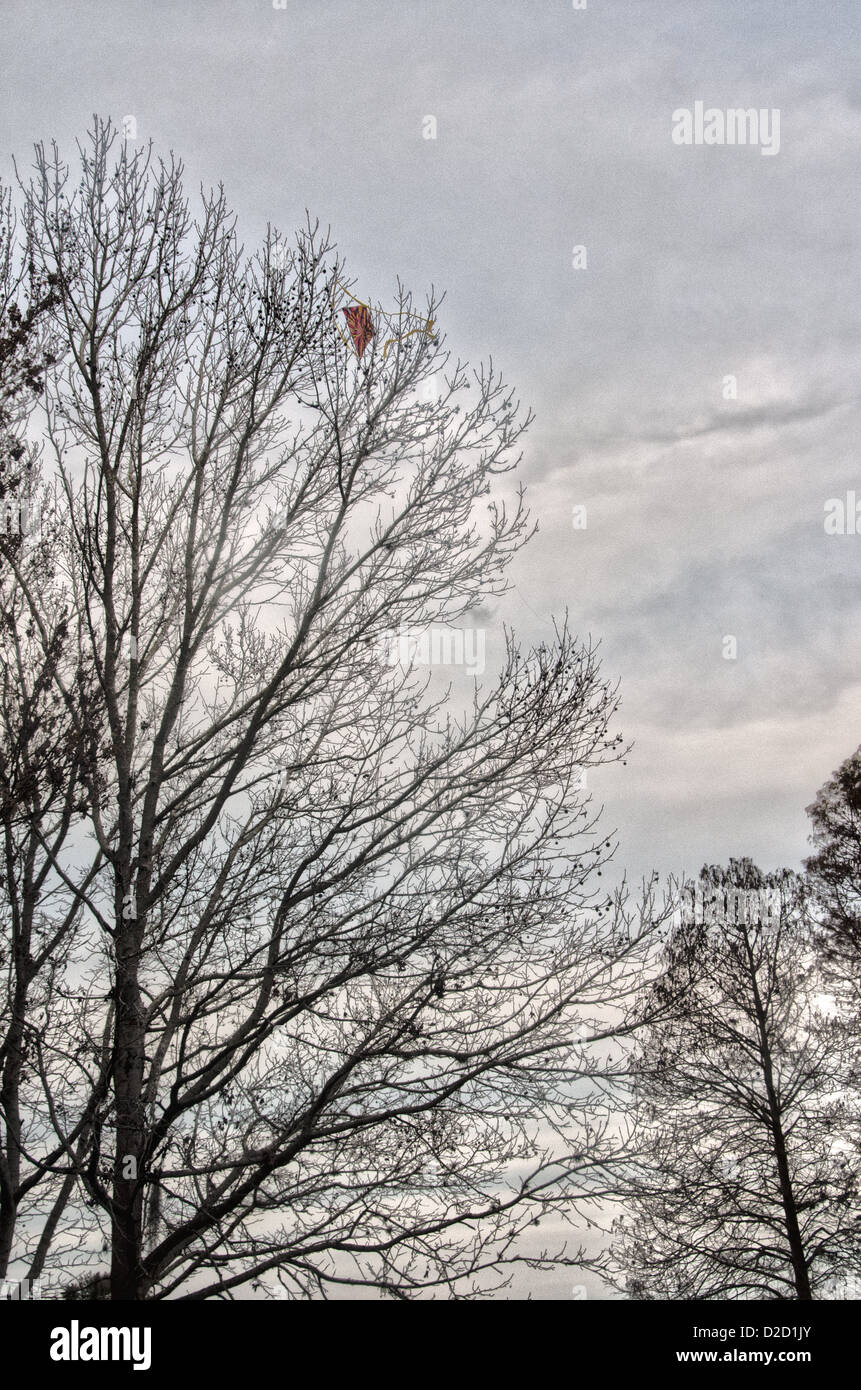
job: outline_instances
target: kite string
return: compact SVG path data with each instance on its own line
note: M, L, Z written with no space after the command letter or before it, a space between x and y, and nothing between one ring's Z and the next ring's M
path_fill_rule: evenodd
M392 336L385 342L383 353L383 361L385 359L388 349L393 342L402 341L407 338L423 332L432 335L433 331L434 321L432 318L428 318L423 326L399 335ZM412 315L418 317L418 315Z
M334 292L335 288L340 288L342 292L370 313L371 311L370 306L360 300L350 291L335 279L333 283L332 304L334 313Z

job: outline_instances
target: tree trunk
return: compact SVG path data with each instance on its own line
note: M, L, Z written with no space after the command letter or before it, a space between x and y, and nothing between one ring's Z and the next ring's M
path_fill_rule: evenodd
M782 1126L778 1114L773 1117L772 1126L785 1223L795 1281L796 1292L799 1300L812 1300L808 1269L797 1213ZM771 1091L769 1097L770 1106L774 1097Z
M6 1278L16 1227L18 1189L20 1180L21 1122L19 1098L21 1073L23 1064L24 1024L26 1013L26 992L19 982L15 992L12 1020L5 1039L6 1054L0 1088L0 1111L3 1123L2 1146L0 1153L0 1277Z
M0 1076L0 1115L3 1125L2 1143L0 1147L0 1277L6 1278L12 1251L17 1219L18 1192L20 1181L22 1129L20 1106L20 1090L23 1070L29 988L31 980L30 950L34 899L31 880L33 865L34 849L32 840L24 861L22 879L23 888L20 912L13 906L12 921L14 986L9 1027L4 1040L5 1055ZM14 882L10 848L7 838L7 876L10 884Z
M774 1082L768 1026L758 987L755 970L751 959L753 994L760 1040L761 1059L769 1110L769 1122L778 1174L785 1225L797 1297L800 1300L813 1300L807 1262L800 1228L778 1098Z
M111 1300L138 1300L144 1297L144 1280L142 1264L142 1168L145 1137L143 1104L144 1030L138 975L140 932L136 929L122 932L117 942L116 1028L114 1058L114 1092L116 1111L116 1147L113 1182Z

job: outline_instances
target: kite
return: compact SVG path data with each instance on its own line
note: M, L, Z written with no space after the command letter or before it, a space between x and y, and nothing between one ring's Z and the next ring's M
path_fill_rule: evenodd
M336 288L340 288L348 297L354 300L354 304L342 309L354 348L359 360L376 333L375 327L369 306L358 299L335 280L332 296L332 310L335 315L334 297ZM421 326L402 333L395 333L384 342L383 361L392 343L420 333L426 333L433 339L434 320L430 318L422 322ZM388 314L381 310L382 317L392 323L403 318L403 312ZM347 344L348 340L343 336L335 316L335 323L342 340ZM408 313L407 318L421 319L420 315Z
M342 311L347 321L348 328L359 360L368 344L375 335L375 331L370 312L365 304L358 304L357 306L345 307Z

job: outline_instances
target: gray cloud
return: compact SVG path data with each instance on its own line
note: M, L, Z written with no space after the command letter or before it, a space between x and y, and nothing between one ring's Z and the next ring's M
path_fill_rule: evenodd
M270 220L289 231L310 211L331 227L359 283L384 300L399 274L419 293L432 283L448 291L442 325L455 352L493 358L538 413L522 469L542 536L514 568L515 590L487 611L489 671L506 621L527 641L544 637L566 605L575 629L601 637L607 675L622 677L623 730L637 741L627 768L603 773L595 782L633 870L690 868L747 852L769 867L805 853L805 808L820 783L861 738L861 684L857 656L861 609L861 536L825 537L823 502L859 487L858 142L861 130L857 0L814 6L798 1L589 0L589 10L511 0L408 2L293 0L283 13L264 0L165 0L147 7L106 0L57 7L7 0L0 169L44 136L70 150L93 113L136 116L140 137L184 154L191 184L224 181L250 243ZM716 106L780 107L782 148L771 160L748 148L678 148L670 142L671 111L699 99ZM724 634L738 636L738 661L722 659ZM438 139L422 140L421 120L436 115ZM571 510L586 505L588 529L573 531ZM738 401L722 399L726 375L738 378ZM587 246L588 269L572 268L572 248Z
M296 0L283 12L260 0L190 6L177 0L135 10L116 0L57 8L12 1L3 8L7 50L15 54L2 97L2 166L41 135L70 148L94 111L137 118L139 136L184 154L191 183L224 180L250 242L270 219L290 230L310 210L331 226L361 283L383 298L399 273L419 292L432 282L448 290L444 326L456 351L493 356L538 414L523 468L542 538L516 569L517 590L493 609L490 627L514 622L526 640L541 636L566 604L577 627L602 635L608 674L622 674L627 715L638 726L668 720L679 758L691 730L752 728L761 714L792 722L839 709L853 683L852 634L858 621L856 537L825 538L822 505L857 482L859 327L853 289L858 258L856 154L861 118L851 40L857 36L857 10L848 0L822 12L803 3L590 3L588 11L499 0L428 5ZM669 139L672 110L700 98L710 104L780 107L782 152L768 161L749 148L676 148ZM689 811L681 771L678 816L657 825L647 853L663 865L685 850ZM757 808L747 783L738 786L731 816L755 838ZM813 794L800 776L784 789L786 814ZM722 662L718 639L738 628L740 661ZM574 535L569 516L579 502L589 508L589 530ZM727 805L715 801L702 812L718 835ZM832 736L848 752L858 737L851 720ZM614 791L622 813L637 760ZM727 373L738 377L738 401L721 399ZM421 139L425 114L438 118L438 139ZM588 247L588 270L571 268L576 244ZM796 835L782 853L790 860L804 850Z

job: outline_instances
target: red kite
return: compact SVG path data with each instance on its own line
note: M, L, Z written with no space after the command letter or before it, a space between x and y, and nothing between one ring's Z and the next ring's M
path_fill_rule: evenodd
M340 289L354 301L353 305L342 309L357 357L360 359L376 331L369 306L357 298L335 279L332 291L332 311L335 315L335 290ZM429 318L419 327L396 333L386 339L382 356L384 361L389 348L392 344L419 333L424 333L434 341L434 320ZM396 323L400 329L404 318L421 321L421 316L401 308L391 314L381 310L382 317L390 331ZM343 341L347 342L335 318L335 326Z
M375 335L375 331L370 313L367 307L363 305L350 306L342 309L359 360L371 340Z

